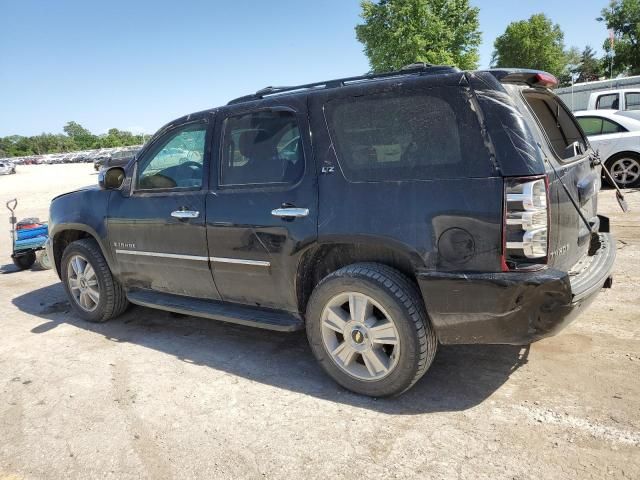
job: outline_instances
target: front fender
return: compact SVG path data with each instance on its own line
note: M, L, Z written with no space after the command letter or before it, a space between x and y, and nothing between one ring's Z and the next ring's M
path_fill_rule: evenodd
M115 261L108 246L108 240L106 222L109 195L109 191L95 189L76 192L57 197L51 202L49 217L49 234L52 252L60 257L61 253L57 247L59 243L70 231L81 232L80 237L89 236L96 240L111 270L115 272ZM59 263L59 258L53 257L54 262Z

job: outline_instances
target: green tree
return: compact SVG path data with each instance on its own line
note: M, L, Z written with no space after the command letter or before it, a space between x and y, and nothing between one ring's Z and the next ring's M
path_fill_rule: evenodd
M581 63L581 51L576 47L571 47L564 53L564 60L565 66L562 72L558 77L560 86L566 86L571 85L573 79L577 78Z
M478 17L480 9L470 6L469 0L382 0L377 3L371 0L362 0L361 5L361 17L365 22L355 27L357 39L363 44L373 72L381 72L399 69L406 65L418 62L437 64L453 65L463 69L477 69L479 57L478 50L481 40Z
M63 128L64 132L69 136L77 146L77 148L81 150L94 148L98 138L88 130L76 122L74 121L69 121Z
M554 24L545 14L534 14L527 20L513 22L508 25L504 33L495 40L492 64L497 67L513 67L528 68L546 71L559 77L566 73L567 63L567 54L564 50L564 35L558 24Z
M144 135L135 135L130 132L113 128L109 130L107 134L100 136L96 136L76 122L70 121L64 127L65 134L57 134L43 133L39 135L28 137L14 135L0 138L0 158L9 157L35 155L66 152L96 148L113 147L140 145L144 143Z
M597 58L594 50L590 46L586 46L581 54L579 67L576 72L578 75L577 82L585 82L598 80L602 74L602 65L600 59Z
M603 9L601 13L602 17L596 19L605 22L608 29L612 30L614 34L614 40L613 51L611 51L610 38L606 39L603 46L608 55L613 55L613 67L614 73L627 72L632 75L640 74L640 0L612 0L608 8Z

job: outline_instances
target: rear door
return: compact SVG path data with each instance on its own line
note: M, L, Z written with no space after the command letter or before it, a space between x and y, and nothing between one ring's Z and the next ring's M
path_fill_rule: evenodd
M224 301L296 311L297 303L295 280L300 254L317 238L317 184L306 112L306 99L282 98L276 103L273 99L247 105L241 104L222 109L217 117L215 138L218 145L216 149L217 167L211 171L212 193L206 197L207 237L215 281Z
M586 220L593 224L597 224L597 196L600 189L600 170L592 165L589 145L576 120L559 98L547 90L509 86L511 90L521 90L518 94L531 121L530 125L546 158L545 166L549 180L550 214L551 226L549 234L549 265L559 269L570 270L573 265L588 252L591 237L589 229L578 213L577 206Z

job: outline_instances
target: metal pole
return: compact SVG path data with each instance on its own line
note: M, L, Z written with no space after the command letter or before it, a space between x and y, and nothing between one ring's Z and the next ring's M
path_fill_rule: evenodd
M574 104L574 75L575 74L571 73L571 111L573 112L575 111Z

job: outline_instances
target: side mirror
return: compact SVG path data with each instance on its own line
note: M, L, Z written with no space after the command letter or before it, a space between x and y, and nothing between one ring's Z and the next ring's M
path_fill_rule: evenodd
M122 185L125 179L126 175L124 169L120 167L113 167L103 170L99 173L98 182L101 189L110 190L119 189Z

